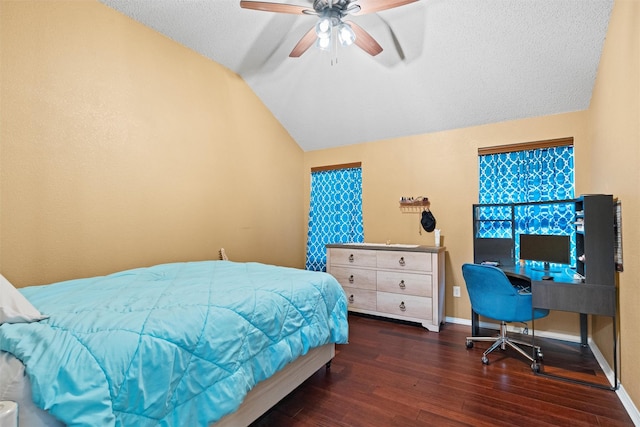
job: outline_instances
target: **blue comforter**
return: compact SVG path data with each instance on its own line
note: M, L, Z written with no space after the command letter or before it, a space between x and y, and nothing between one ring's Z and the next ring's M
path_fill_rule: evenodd
M34 402L70 426L205 426L236 410L250 389L310 349L330 342L346 343L348 334L346 300L340 285L329 274L254 263L236 263L228 261L204 261L200 262L166 264L104 276L20 289L34 306L51 318L30 324L4 324L0 326L0 349L10 352L23 362L32 385Z

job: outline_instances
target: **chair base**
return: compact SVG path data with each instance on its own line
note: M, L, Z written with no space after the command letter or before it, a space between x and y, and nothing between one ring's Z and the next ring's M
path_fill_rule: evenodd
M483 364L488 365L489 363L488 354L498 348L505 350L507 346L511 347L531 362L532 362L532 366L542 359L543 355L540 347L520 340L509 338L507 335L507 326L506 322L501 322L500 327L500 334L496 337L484 337L474 336L466 338L466 344L467 348L473 348L473 342L494 342L483 354L482 359ZM535 349L536 359L519 347L520 346L524 346Z

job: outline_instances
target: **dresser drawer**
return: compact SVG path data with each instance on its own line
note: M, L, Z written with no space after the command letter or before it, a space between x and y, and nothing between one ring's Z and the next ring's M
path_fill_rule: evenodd
M376 290L376 271L372 270L344 267L338 267L334 266L330 268L330 273L343 287L347 287L363 289Z
M427 297L422 297L409 295L405 295L383 292L377 292L377 312L388 313L399 316L403 316L422 319L432 319L432 299Z
M431 256L428 254L417 252L389 251L379 251L377 254L377 267L382 269L405 270L425 272L432 272L432 267Z
M360 267L376 267L376 251L370 250L334 248L329 248L331 266L336 265Z
M377 290L385 292L428 297L432 297L432 276L429 274L423 274L389 271L377 271Z
M344 290L347 297L348 303L348 309L360 309L376 311L377 294L376 291L359 289L356 288L344 287Z

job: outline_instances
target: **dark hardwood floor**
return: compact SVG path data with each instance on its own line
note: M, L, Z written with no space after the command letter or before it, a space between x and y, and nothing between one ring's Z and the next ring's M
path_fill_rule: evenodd
M251 427L322 426L401 426L405 427L426 426L634 426L614 391L534 375L527 360L512 350L494 351L489 357L490 363L487 367L481 363L481 355L489 343L476 343L472 349L467 349L464 343L471 327L446 323L440 333L430 332L417 325L399 323L349 314L350 331L349 344L337 346L337 353L329 370L321 369L255 423ZM541 339L546 366L565 363L569 370L563 373L609 385L590 352L576 344ZM490 334L496 331L482 331Z

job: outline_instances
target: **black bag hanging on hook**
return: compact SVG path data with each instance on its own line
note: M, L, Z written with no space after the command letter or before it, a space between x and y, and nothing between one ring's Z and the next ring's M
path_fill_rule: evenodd
M424 210L422 213L421 222L421 224L425 231L430 232L431 232L435 229L436 225L436 220L433 214L428 210Z

